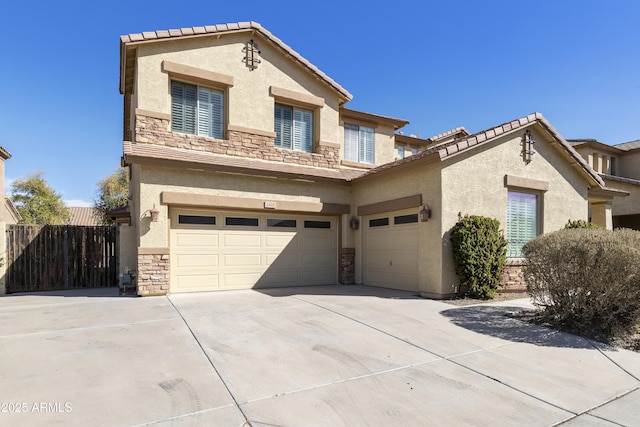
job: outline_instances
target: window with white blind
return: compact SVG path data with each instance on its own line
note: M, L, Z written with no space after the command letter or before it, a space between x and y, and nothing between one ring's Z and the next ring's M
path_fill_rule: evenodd
M344 159L350 161L373 164L375 163L375 136L374 129L366 127L353 125L344 123Z
M312 152L314 131L313 126L313 111L295 107L279 104L275 104L274 130L276 134L275 145L277 147L307 152Z
M405 156L405 147L403 146L397 146L397 155L399 159L403 159Z
M171 127L172 131L206 136L223 139L224 135L224 93L218 90L201 87L195 85L173 81L171 83Z
M538 235L538 197L536 194L508 191L508 198L507 221L507 233L508 249L507 256L515 258L522 257L522 249L523 245Z

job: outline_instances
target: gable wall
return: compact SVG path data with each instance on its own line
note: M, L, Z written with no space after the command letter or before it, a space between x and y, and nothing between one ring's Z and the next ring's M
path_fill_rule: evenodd
M526 166L520 155L521 147L521 139L525 129L521 129L487 144L444 159L442 172L443 192L442 209L443 293L452 293L459 282L454 270L448 231L456 224L458 214L481 215L499 219L503 231L507 224L507 201L508 189L505 185L505 175L547 182L549 187L542 197L542 213L541 232L545 233L561 229L570 218L588 220L587 185L583 176L571 166L563 154L553 145L549 143L550 137L537 126L529 126L535 141L533 161Z
M274 132L274 99L270 94L270 87L274 86L323 98L325 105L319 110L320 141L338 143L338 115L339 101L334 91L318 80L255 33L224 34L220 38L210 37L188 38L157 43L143 44L138 47L136 108L170 115L170 79L168 74L162 71L162 61L165 60L230 76L234 78L234 85L228 89L228 125L248 128L266 132ZM261 52L258 68L252 71L243 63L245 43L252 38L256 41Z

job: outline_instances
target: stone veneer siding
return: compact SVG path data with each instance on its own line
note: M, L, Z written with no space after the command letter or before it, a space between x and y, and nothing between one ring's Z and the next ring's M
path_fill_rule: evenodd
M355 283L355 249L351 248L341 249L339 261L339 284L349 285Z
M139 296L166 295L169 291L169 282L170 278L169 271L170 266L168 254L138 254L138 261L137 284Z
M268 136L233 130L227 132L228 140L222 140L203 136L173 132L170 129L170 120L146 116L137 114L136 118L135 133L135 142L149 143L164 146L218 154L273 161L318 167L331 168L340 168L339 146L334 144L319 144L316 148L316 152L310 153L275 147L275 138Z
M526 291L526 284L524 280L523 272L522 270L524 266L525 260L521 258L506 259L508 260L503 270L502 279L498 289L501 292L521 292Z

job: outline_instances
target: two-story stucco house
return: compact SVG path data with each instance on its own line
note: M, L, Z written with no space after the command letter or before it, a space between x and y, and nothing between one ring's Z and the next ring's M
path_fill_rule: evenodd
M594 139L575 139L567 141L585 158L588 163L603 179L607 187L615 188L629 193L628 197L614 199L611 203L612 223L615 228L622 227L640 230L640 140L613 145L606 145Z
M410 290L434 298L455 293L460 283L454 272L448 230L456 223L458 212L498 217L507 233L510 257L517 261L522 243L538 234L562 228L568 219L587 219L589 206L603 206L597 220L607 225L608 202L623 192L608 189L601 178L540 114L533 114L472 135L461 127L427 139L399 133L406 120L348 109L353 95L260 25L252 22L133 34L121 37L120 91L124 96L124 162L131 170L130 226L122 225L123 266L137 270L139 295L265 287L353 283Z

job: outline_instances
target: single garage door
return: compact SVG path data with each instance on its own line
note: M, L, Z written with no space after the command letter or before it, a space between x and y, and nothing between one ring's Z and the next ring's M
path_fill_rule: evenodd
M173 209L171 213L171 292L185 292L309 285L335 284L337 280L337 223L335 218L329 217L282 215L274 212L269 214L246 212L213 212L178 210Z
M365 285L413 291L418 291L418 215L414 209L409 211L399 211L367 216L364 219L364 245Z

